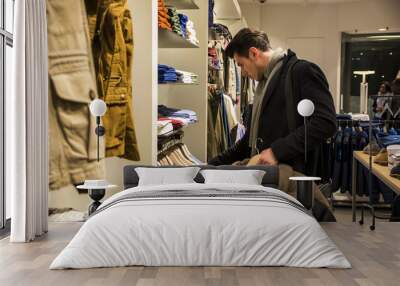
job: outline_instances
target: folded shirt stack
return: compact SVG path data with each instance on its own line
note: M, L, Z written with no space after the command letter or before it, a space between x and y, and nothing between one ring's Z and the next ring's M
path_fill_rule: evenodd
M177 70L176 71L178 77L177 82L181 83L192 84L197 84L198 82L198 77L196 74L189 72Z
M169 21L171 25L172 29L172 31L183 37L181 25L179 16L176 9L172 7L168 7L170 8L167 8L168 12L168 16L170 17Z
M178 79L178 77L175 69L174 68L167 65L158 64L158 82L161 83L176 82Z
M170 31L172 31L172 28L170 22L169 23L168 9L165 7L164 0L158 0L158 26L161 28L166 29Z
M197 122L197 113L191 110L182 109L178 109L167 107L163 105L159 105L158 108L158 114L160 118L166 118L170 120L174 120L180 122L185 126Z
M200 44L199 43L199 40L197 38L196 32L194 28L194 23L190 20L188 20L186 26L186 30L187 36L186 38L192 43L196 45Z
M367 121L371 120L370 119L368 114L352 113L348 114L350 115L352 120Z
M186 120L176 119L171 118L167 117L160 117L159 116L158 121L167 121L171 123L173 127L173 130L177 130L188 124Z
M174 128L171 120L159 120L158 119L157 124L158 135L165 135L171 132L173 132Z
M182 36L185 38L187 38L186 26L188 21L188 17L186 15L178 13L180 14L178 14L179 18L182 32Z

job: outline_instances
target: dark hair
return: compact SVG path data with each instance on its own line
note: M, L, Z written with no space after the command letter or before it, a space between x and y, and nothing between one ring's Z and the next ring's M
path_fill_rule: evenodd
M394 80L393 81L391 85L391 89L395 95L399 95L400 93L400 78L398 78Z
M253 30L249 28L243 28L234 36L232 40L228 45L226 49L226 52L229 57L233 58L235 53L243 57L249 57L249 50L252 46L262 51L266 51L271 48L269 40L265 32L261 31Z
M385 92L389 92L393 91L391 89L391 84L387 81L385 81L381 83L382 86L383 84L385 88Z

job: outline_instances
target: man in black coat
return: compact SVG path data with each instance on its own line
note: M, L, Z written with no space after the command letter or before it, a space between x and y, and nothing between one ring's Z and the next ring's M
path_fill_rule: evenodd
M250 125L246 130L245 136L231 148L208 162L213 165L229 164L249 158L260 153L259 164L275 165L281 163L290 165L297 171L310 175L316 175L317 158L319 148L324 141L336 133L336 115L333 101L327 81L322 71L316 64L303 60L299 60L291 50L284 51L280 49L275 50L271 48L267 35L263 32L246 28L239 31L227 47L226 51L229 57L233 57L241 69L243 74L259 82L255 95L252 110ZM304 120L297 112L297 103L303 99L309 99L315 104L315 110L307 125L307 153L308 157L307 168L304 163Z

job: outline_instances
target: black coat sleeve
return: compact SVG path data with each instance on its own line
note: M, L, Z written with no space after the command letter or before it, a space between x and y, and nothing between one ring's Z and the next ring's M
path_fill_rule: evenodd
M305 99L311 100L315 106L314 114L309 118L309 122L307 126L307 149L311 150L320 145L320 143L334 135L336 131L336 114L332 96L330 92L328 83L321 69L316 65L306 61L301 61L293 68L292 75L295 89L294 93L300 92L300 100ZM271 145L272 150L276 158L280 162L289 161L304 155L304 126L302 123L299 127L285 137L274 141Z
M234 145L232 147L218 155L210 160L209 160L208 164L213 165L229 165L237 161L240 161L249 158L250 154L249 141L249 128L246 128L246 131L244 136Z

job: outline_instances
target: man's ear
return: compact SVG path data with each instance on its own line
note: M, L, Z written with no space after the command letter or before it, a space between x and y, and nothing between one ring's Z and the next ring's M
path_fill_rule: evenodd
M253 47L252 47L250 48L249 49L249 59L254 60L258 58L259 54L259 50L257 48Z

